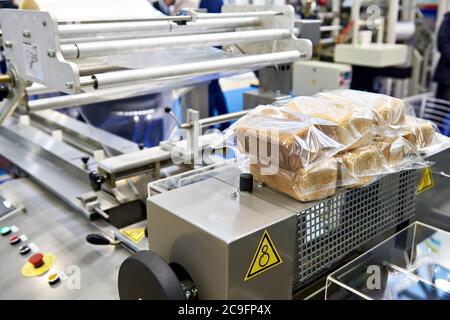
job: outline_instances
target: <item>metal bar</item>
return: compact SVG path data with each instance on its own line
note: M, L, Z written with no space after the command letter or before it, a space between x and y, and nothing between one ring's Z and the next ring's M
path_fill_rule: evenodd
M201 127L205 127L223 123L232 120L240 118L246 115L249 111L250 110L245 110L247 111L244 111L220 115L208 118L199 120L199 123Z
M110 97L127 97L147 94L144 91L140 94L139 88L134 87L124 87L112 88L73 95L66 95L60 96L29 101L28 104L30 112L35 112L50 109L59 109L90 104L114 99ZM86 79L91 81L90 86L94 86L95 81L88 77Z
M151 22L166 21L181 22L192 21L192 16L187 15L181 16L168 16L162 15L160 16L155 16L151 18L133 19L126 19L104 20L98 20L78 21L70 20L62 21L58 21L58 25L79 24L95 24L115 22L115 23L138 22Z
M192 13L195 20L196 19L220 19L228 18L251 17L259 17L272 16L283 15L283 13L281 12L276 11L272 10L267 10L269 11L238 12L222 13L202 13L194 12Z
M160 31L141 33L136 32L122 33L109 34L85 35L81 37L65 38L60 40L61 45L78 43L94 42L98 42L118 40L140 39L144 38L161 37L169 37L185 35L198 34L210 34L215 33L232 32L236 30L233 28L222 28L216 29L200 28L195 29L178 29L174 31Z
M218 19L231 18L254 17L262 17L267 16L282 15L282 12L274 11L267 11L244 12L228 13L198 13L194 11L190 11L192 15L168 16L156 16L151 18L137 19L127 19L105 20L74 21L58 21L59 25L74 24L93 24L97 23L120 22L154 22L158 21L181 22L181 23L186 22L193 21L197 19Z
M65 58L70 58L75 59L99 56L111 55L115 55L124 53L166 48L185 48L203 46L215 46L237 44L245 42L251 42L266 41L286 39L291 37L291 31L286 29L272 29L268 30L258 30L221 33L198 35L188 35L182 36L136 39L116 41L92 42L61 46L62 52Z
M199 120L198 122L201 127L206 127L214 125L219 124L243 117L244 116L249 112L249 110L245 110L245 111L238 112L225 114L224 115L220 115ZM182 130L183 129L188 129L192 128L192 123L185 123L181 125Z
M320 44L324 45L333 44L337 41L333 38L324 38L320 40Z
M12 77L8 74L0 74L0 84L8 84L12 83Z
M153 32L157 33L164 32L168 32L180 30L184 31L189 30L195 31L201 28L235 28L257 26L261 22L260 18L254 17L246 17L242 18L232 18L224 20L210 19L205 19L194 22L189 22L185 25L180 25L169 22L154 22L150 21L136 22L122 22L124 23L113 22L97 24L75 24L59 25L59 33L61 38L74 37L78 37L84 35L97 35L103 33L119 33L142 32Z
M353 2L352 0L351 14L351 18L353 22L352 40L352 44L355 45L358 43L358 39L359 29L361 25L360 16L361 0L354 0Z
M95 210L94 211L103 218L108 221L109 221L110 218L108 214L99 208L97 207L93 209Z
M334 26L335 25L331 25L329 26L322 26L320 27L320 31L323 32L338 31L342 29L342 27L338 25Z
M389 10L387 20L386 42L392 44L396 42L395 28L398 21L399 4L399 0L392 0L388 2L389 4Z
M299 51L285 51L283 52L244 56L240 57L201 62L190 63L186 64L133 70L121 71L93 75L92 79L87 79L84 77L80 78L81 83L87 83L93 79L96 83L94 87L97 89L113 86L136 83L158 79L183 77L191 75L199 75L219 72L231 70L238 68L247 68L260 67L294 62L303 56Z

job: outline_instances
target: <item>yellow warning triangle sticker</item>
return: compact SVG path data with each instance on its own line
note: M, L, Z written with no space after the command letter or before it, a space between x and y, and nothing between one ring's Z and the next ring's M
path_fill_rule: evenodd
M417 187L416 192L417 195L434 187L434 182L431 169L432 168L428 167L424 169L421 179Z
M246 281L272 268L281 264L282 260L266 229L261 239L253 259L245 278L244 281Z
M133 229L126 229L122 230L122 233L125 234L125 235L136 243L138 243L145 235L145 228L137 228Z

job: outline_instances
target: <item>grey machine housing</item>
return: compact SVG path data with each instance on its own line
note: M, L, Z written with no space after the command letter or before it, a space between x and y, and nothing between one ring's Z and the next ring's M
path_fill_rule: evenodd
M327 270L348 253L387 231L406 223L414 216L415 194L417 175L415 171L407 171L387 176L365 188L340 192L331 198L316 202L302 203L258 183L253 188L253 192L238 192L240 171L236 168L224 174L173 190L149 197L147 201L149 238L149 248L168 263L181 265L189 274L195 284L200 299L292 299L295 289ZM282 262L272 268L246 280L246 276L265 231L269 234Z

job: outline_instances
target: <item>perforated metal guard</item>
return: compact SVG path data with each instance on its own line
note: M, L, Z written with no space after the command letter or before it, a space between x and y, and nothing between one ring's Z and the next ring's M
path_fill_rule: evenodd
M386 231L413 217L415 206L415 193L418 176L416 171L405 171L403 172L389 175L382 178L378 181L364 188L352 190L337 195L320 203L313 207L298 214L298 274L293 288L301 287L302 283L309 280L331 266L347 254Z

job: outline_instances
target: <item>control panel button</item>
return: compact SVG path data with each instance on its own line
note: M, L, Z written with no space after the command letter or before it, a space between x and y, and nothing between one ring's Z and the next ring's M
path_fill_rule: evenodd
M40 253L37 253L33 255L28 259L28 262L32 264L34 268L38 268L42 266L44 263L44 259L43 261L44 255Z
M4 227L0 229L0 232L2 236L5 236L11 233L13 231L8 227Z
M49 285L53 286L53 285L57 284L60 280L60 278L58 274L53 274L48 277L48 281Z
M30 248L29 246L25 245L26 246L21 246L19 249L19 251L21 255L25 255L29 253L31 249Z
M11 237L10 236L9 241L11 245L14 245L20 242L22 240L17 236L15 235Z

